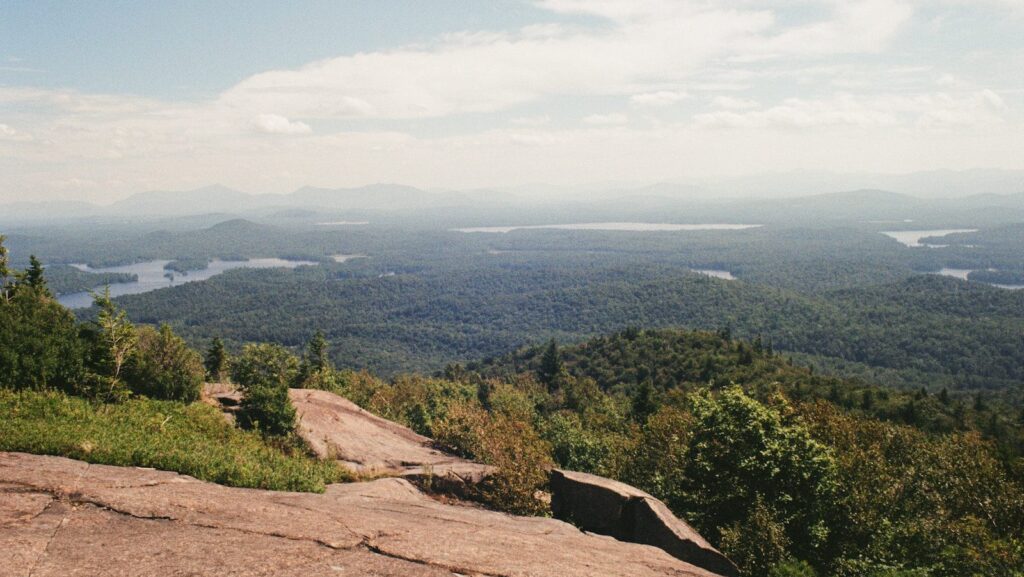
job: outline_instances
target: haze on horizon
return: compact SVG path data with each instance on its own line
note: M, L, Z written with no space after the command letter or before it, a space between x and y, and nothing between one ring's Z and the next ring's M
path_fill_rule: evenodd
M0 203L62 199L107 203L143 190L184 190L217 183L248 192L286 192L305 185L338 187L390 181L432 189L520 187L537 183L566 186L600 182L657 183L787 172L869 174L980 168L1024 170L1024 35L1024 0L874 0L696 1L561 0L415 3L392 0L370 3L309 2L300 8L261 0L242 7L207 3L72 3L14 0L0 10Z

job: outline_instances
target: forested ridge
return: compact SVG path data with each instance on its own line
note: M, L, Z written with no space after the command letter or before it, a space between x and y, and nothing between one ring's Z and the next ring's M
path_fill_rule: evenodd
M312 334L309 318L317 318L332 340L332 356L339 365L391 374L407 370L432 371L453 360L472 361L554 336L566 343L629 326L716 329L729 326L739 337L770 339L776 349L812 355L825 366L832 358L892 370L892 382L918 387L998 391L1017 403L1024 374L1024 294L930 275L917 275L893 283L810 295L744 282L712 279L671 264L609 264L597 258L578 257L552 263L510 259L497 264L481 257L475 262L434 267L424 264L381 277L386 270L372 260L289 271L234 271L203 283L120 299L133 318L143 322L169 321L197 344L217 334L235 343L268 340L296 347Z
M761 338L822 370L915 389L983 391L1020 404L1024 374L1024 291L1009 291L919 272L960 265L983 275L984 267L998 267L1004 276L1020 265L1024 242L1011 225L950 237L946 248L909 248L863 224L821 228L782 228L774 226L734 231L647 232L538 230L495 234L467 234L423 227L369 226L313 230L232 219L198 231L119 232L108 237L71 231L46 236L17 235L12 245L23 260L31 249L48 261L112 264L159 258L171 260L170 269L196 269L212 259L269 257L310 259L321 264L296 270L235 270L201 283L119 299L136 321L170 323L192 343L201 347L218 335L235 351L247 342L273 341L297 348L319 325L330 334L332 359L341 366L391 375L402 371L433 371L454 360L467 362L554 337L567 343L631 326L707 329L730 327L738 338ZM740 280L724 281L693 274L691 269L726 269ZM367 258L334 264L334 254L364 254ZM71 269L54 266L58 287Z

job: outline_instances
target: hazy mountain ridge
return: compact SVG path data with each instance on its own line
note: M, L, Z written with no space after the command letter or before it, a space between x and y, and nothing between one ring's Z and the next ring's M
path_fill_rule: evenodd
M939 227L990 225L1024 220L1024 171L979 171L976 186L969 187L974 171L957 172L943 171L898 177L840 178L830 181L822 175L768 175L759 181L724 181L708 184L660 182L648 185L583 188L539 186L531 193L527 188L430 191L404 184L380 183L357 187L330 188L305 186L287 194L253 194L216 184L191 190L141 192L106 206L80 202L18 202L0 207L0 224L12 225L66 221L145 219L152 220L219 215L224 218L290 219L294 222L325 220L380 220L375 215L414 215L421 220L460 219L473 226L623 220L691 223L710 222L776 223L838 221L881 224L926 223ZM925 183L938 181L949 175L951 184L926 190ZM888 186L851 186L835 191L838 184L870 183ZM927 190L940 190L950 194L946 198ZM787 177L795 183L786 187Z

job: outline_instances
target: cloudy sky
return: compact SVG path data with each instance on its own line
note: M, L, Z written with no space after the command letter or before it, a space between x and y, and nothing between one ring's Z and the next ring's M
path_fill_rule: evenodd
M0 10L0 201L59 199L107 201L146 189L189 189L217 182L251 192L284 192L302 185L343 186L392 181L433 188L469 188L537 183L652 182L779 171L900 172L946 168L1024 168L1024 0L542 0L320 1L282 3L268 0L151 2L2 0Z

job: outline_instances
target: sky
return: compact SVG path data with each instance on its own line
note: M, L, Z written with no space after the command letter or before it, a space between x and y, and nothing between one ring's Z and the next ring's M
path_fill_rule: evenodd
M304 185L334 187L393 181L437 190L617 182L649 183L791 171L899 173L923 170L985 168L1024 169L1024 0L555 0L307 1L96 1L0 0L0 202L55 200L108 202L145 190L185 190L216 183L251 192L286 192Z

